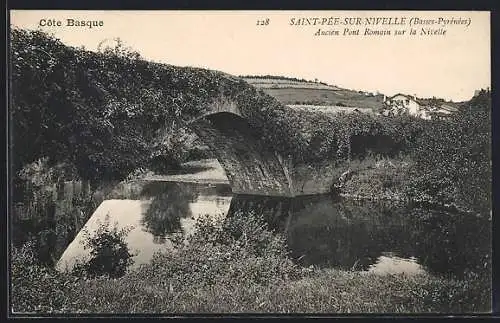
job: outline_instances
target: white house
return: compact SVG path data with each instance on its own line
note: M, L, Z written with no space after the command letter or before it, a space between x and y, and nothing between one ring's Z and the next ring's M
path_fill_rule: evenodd
M425 119L430 119L431 117L428 107L423 105L419 103L418 99L414 96L407 95L399 93L391 97L384 97L384 102L385 108L382 114L387 116L392 115L398 115L406 113L415 116Z

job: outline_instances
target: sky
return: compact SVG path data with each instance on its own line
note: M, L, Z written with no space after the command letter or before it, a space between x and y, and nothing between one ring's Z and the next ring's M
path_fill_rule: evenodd
M437 97L455 101L469 100L477 89L490 87L491 78L490 55L490 12L481 11L247 11L76 11L48 10L13 10L10 14L11 26L34 30L39 29L50 33L67 45L84 47L89 50L97 50L99 43L112 44L112 40L117 37L148 60L181 66L192 66L214 69L237 75L279 75L320 81L350 89L382 93L388 95L403 93L426 97ZM291 17L296 19L305 17L336 18L343 22L345 18L361 18L363 25L291 25ZM369 17L406 18L405 25L389 25L367 26L364 19ZM410 25L410 21L436 20L440 17L469 22L464 25ZM67 19L90 21L102 21L103 25L91 28L85 27L67 26ZM391 36L364 35L365 29L391 30ZM341 33L337 36L313 36L320 29L325 30L336 29ZM420 35L422 27L435 29L438 35ZM61 26L40 26L53 19L61 22ZM359 29L359 35L342 35L345 27L354 32ZM393 36L395 29L406 29L405 35ZM257 21L268 19L270 24L257 26ZM410 27L417 31L417 35L408 35ZM445 35L439 35L440 30L446 29Z

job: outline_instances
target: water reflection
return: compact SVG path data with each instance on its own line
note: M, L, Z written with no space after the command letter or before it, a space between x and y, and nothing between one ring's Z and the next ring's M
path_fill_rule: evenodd
M412 208L409 213L409 221L413 230L410 231L416 255L420 263L424 264L428 270L434 273L452 273L458 276L462 276L468 271L479 273L491 273L491 222L487 217L466 216L444 211L431 210L420 208Z
M221 185L163 182L139 182L122 187L111 194L112 200L106 200L94 214L86 225L91 232L95 226L94 222L109 212L112 222L117 221L120 226L132 225L137 228L128 235L127 242L132 250L139 251L136 264L148 262L154 250L168 248L170 235L175 232L192 233L195 220L199 215L225 216L229 218L239 211L248 216L252 214L262 214L271 228L285 234L292 259L304 266L311 265L381 273L405 272L410 274L425 271L430 273L463 275L467 270L488 274L491 270L491 221L487 219L392 202L357 201L345 199L333 199L329 196L319 196L292 198L240 195L232 195L229 185ZM84 252L79 244L80 233L67 249L62 259L72 258Z
M465 271L485 272L490 270L490 257L491 253L490 234L491 224L489 220L467 215L460 215L442 211L434 211L400 203L345 200L335 200L328 196L320 196L285 199L257 196L233 196L228 217L238 211L246 213L252 210L265 215L270 227L285 233L292 258L304 266L335 267L345 269L379 271L386 267L388 271L396 271L406 266L410 272L416 272L420 270L418 265L433 273L463 275Z
M58 261L56 268L61 270L70 269L78 258L85 258L89 256L89 252L83 248L82 242L84 238L83 229L91 233L96 231L100 221L102 222L107 215L111 224L116 223L118 230L127 227L132 229L125 238L128 247L135 254L133 268L145 263L149 262L155 252L169 250L174 247L168 237L176 232L189 233L193 231L193 224L197 217L204 214L216 215L220 214L225 215L228 211L231 198L231 191L229 186L224 184L217 185L189 183L178 183L162 181L138 181L119 185L112 189L106 200L101 203L75 238L68 246Z
M426 272L422 265L420 265L415 257L403 258L397 256L390 252L388 253L384 253L379 257L375 263L369 266L368 272L369 272L381 275L386 274L404 274L409 275L422 274L426 273Z
M195 200L200 193L193 189L193 186L183 185L179 183L165 183L161 186L156 183L148 183L142 188L141 197L152 197L151 204L145 206L145 210L141 222L145 230L153 235L155 243L164 243L168 234L176 232L182 232L182 228L180 218L192 217L192 213L189 204Z

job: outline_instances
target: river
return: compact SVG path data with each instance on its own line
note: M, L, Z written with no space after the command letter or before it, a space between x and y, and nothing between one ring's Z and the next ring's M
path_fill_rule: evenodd
M125 240L135 256L132 268L148 262L156 251L168 251L173 247L169 238L176 234L191 234L197 217L207 214L212 217L228 217L240 212L247 214L263 214L269 227L285 235L291 256L299 264L305 266L328 267L382 274L454 274L460 276L467 271L484 272L488 270L491 253L491 223L488 219L423 208L403 203L390 202L358 201L332 197L328 195L288 198L242 195L232 194L230 187L222 178L220 169L211 164L208 168L193 174L165 176L134 181L121 186L99 205L80 232L65 250L57 265L59 269L71 268L76 259L89 256L81 243L86 231L93 233L108 214L110 224L116 224L117 228L132 228Z

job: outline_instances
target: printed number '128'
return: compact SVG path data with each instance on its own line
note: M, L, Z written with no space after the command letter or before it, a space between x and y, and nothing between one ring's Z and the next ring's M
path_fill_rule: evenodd
M261 20L257 20L257 25L269 25L269 20L270 22L269 18L268 18Z

